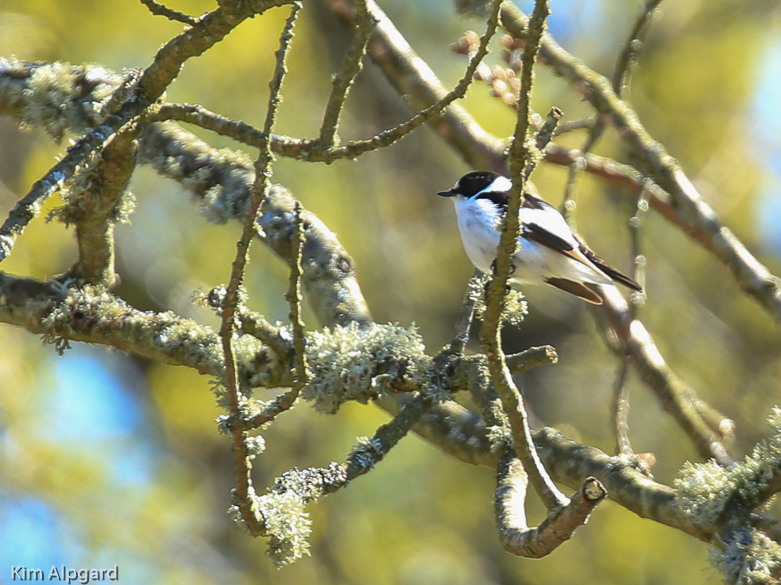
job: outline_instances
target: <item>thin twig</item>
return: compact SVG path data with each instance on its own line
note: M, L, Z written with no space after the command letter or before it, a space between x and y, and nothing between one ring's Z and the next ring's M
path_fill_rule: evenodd
M541 558L547 556L572 536L575 530L586 523L592 510L607 497L607 491L599 481L592 477L586 479L569 504L548 515L538 527L528 528L524 506L525 504L527 479L520 461L508 449L500 458L497 467L497 486L494 497L494 503L496 522L503 548L509 552L525 558Z
M539 130L536 138L535 145L536 151L530 159L525 165L523 170L524 182L528 180L531 174L539 161L542 160L545 149L552 139L555 130L564 113L560 108L553 106L548 114L545 122Z
M475 306L478 300L474 289L479 285L478 283L482 281L482 272L475 270L468 284L458 319L456 323L456 332L450 346L450 352L457 354L462 354L469 339L469 333L474 313Z
M421 111L406 122L387 130L368 140L351 141L344 147L321 151L320 155L326 163L341 158L354 158L368 151L388 146L399 140L415 129L442 112L448 105L464 96L474 77L475 71L488 51L488 44L495 32L499 21L499 15L502 0L493 0L491 9L487 22L485 34L481 37L479 47L469 64L464 75L455 88ZM369 5L371 17L378 23L385 15L377 15L379 11L372 1Z
M303 470L292 470L286 473L295 475L304 481L288 482L305 490L300 494L305 503L310 503L325 495L329 495L345 487L353 480L371 471L410 430L431 407L431 398L423 394L418 394L406 402L392 420L379 427L371 439L365 439L354 447L343 463L333 463L329 468L310 468ZM289 483L277 481L275 490L279 490L280 485ZM312 477L314 482L310 483L305 480Z
M523 64L517 121L513 142L510 149L510 166L513 185L507 210L505 214L493 276L489 285L487 305L481 330L481 337L493 382L511 426L517 455L522 462L533 486L549 511L567 504L568 500L555 486L541 464L534 447L521 395L514 383L506 364L500 341L500 326L506 285L519 240L520 226L519 212L522 205L524 182L523 170L531 157L527 143L527 134L529 129L530 97L533 81L533 65L549 11L547 0L537 0L529 26L529 35L522 59Z
M302 302L301 285L302 266L301 261L304 237L304 226L301 217L301 205L297 202L294 210L295 216L295 227L292 237L294 262L291 264L287 297L290 308L290 319L293 329L294 337L296 381L290 392L286 394L285 400L281 402L280 407L284 410L288 409L293 405L301 390L307 383L309 378L308 374L306 356L306 343L304 325L301 315L301 306Z
M146 6L152 14L163 16L171 20L180 22L190 26L195 26L199 22L197 18L188 15L171 9L153 0L140 0L140 2Z
M277 154L311 162L324 162L328 163L345 158L355 158L367 152L386 147L396 142L441 113L456 100L463 98L474 77L474 73L488 51L488 45L497 28L501 0L494 0L492 10L487 22L486 33L481 37L479 48L472 58L462 78L454 88L406 121L394 127L381 132L370 139L349 141L343 146L336 147L331 144L324 144L321 140L299 139L283 136L272 136L269 141L271 149ZM192 123L253 146L259 146L266 141L269 134L242 122L236 122L214 113L210 112L201 106L185 104L166 104L160 108L157 120L175 119ZM384 23L388 20L374 4L370 3L369 15L373 20Z
M613 88L618 97L623 97L629 88L629 79L631 68L635 61L642 45L641 40L647 32L654 13L661 0L647 0L643 11L634 26L615 67L613 79ZM586 168L579 158L576 164L570 166L561 209L568 221L574 226L574 215L576 204L574 189L578 175ZM588 136L580 150L581 157L586 155L593 147L602 135L605 128L605 117L596 115L593 119L595 123L590 127Z
M594 116L590 117L569 121L559 125L554 132L554 137L556 137L567 133L584 129L590 130L596 124L596 120Z
M613 420L618 454L628 455L633 453L628 435L628 423L629 407L628 390L626 386L629 365L633 361L627 345L620 364L613 390ZM641 254L640 239L640 229L644 215L648 208L648 190L644 184L639 194L635 212L628 222L631 244L631 252L633 260L632 278L644 288L645 282L645 257ZM643 300L645 293L633 293L629 300L630 319L637 319L637 311Z
M573 231L577 231L575 213L577 205L575 197L575 188L579 173L585 166L581 150L575 150L573 160L567 170L567 179L565 185L563 198L559 208L560 211ZM589 137L593 136L592 132L599 126L594 126L589 133Z
M320 131L319 144L322 149L329 149L334 146L340 118L349 91L355 79L362 67L362 59L366 51L367 45L376 21L370 13L365 0L354 0L356 15L354 20L355 26L355 33L351 45L346 53L340 73L334 76L332 90L327 103Z
M583 145L579 151L579 155L569 167L567 180L565 186L564 196L560 206L560 210L571 227L575 230L575 213L577 205L577 201L575 195L575 188L579 175L585 168L583 161L583 156L588 153L601 136L604 130L604 124L598 116L595 125L590 129L587 137Z
M139 84L140 91L151 103L157 100L178 75L186 60L202 54L221 40L245 20L276 6L290 4L291 0L268 0L268 2L242 2L239 10L230 11L219 8L202 16L192 28L187 29L166 43L159 49L150 65L142 72Z
M637 20L631 32L629 37L622 50L616 65L612 81L613 90L619 97L624 98L628 91L632 67L636 62L638 54L642 47L642 40L645 36L658 7L662 0L646 0L645 6L643 11Z
M258 211L269 189L272 157L270 149L267 143L261 150L255 166L256 174L250 209L245 219L241 237L237 244L237 253L232 265L231 277L225 296L220 332L224 351L227 391L229 399L231 419L236 420L240 418L240 386L232 344L234 315L238 301L238 292L243 276L250 241L257 231L255 221ZM262 535L265 529L262 517L255 504L255 497L250 474L250 464L246 444L246 433L236 425L231 428L236 475L235 502L248 528L253 535ZM286 73L285 61L292 39L292 30L301 7L300 2L294 2L280 38L280 47L276 54L276 65L270 85L270 91L264 128L265 134L269 136L273 128L280 99L280 89Z
M629 430L628 421L629 409L628 390L626 386L626 382L629 366L630 357L625 354L624 359L621 361L613 388L613 402L612 407L614 432L616 439L616 454L629 455L634 454L629 439Z
M547 116L545 122L538 132L536 143L536 148L542 152L543 152L556 132L556 129L560 121L564 114L560 108L553 106Z
M370 56L383 71L390 82L412 107L422 110L440 101L447 91L430 66L416 53L390 19L382 11L373 0L368 0L367 4L377 23L368 48ZM484 131L464 108L454 103L446 110L431 114L429 124L445 141L456 149L472 167L502 171L504 167L502 154L504 147L502 141ZM344 8L350 4L338 0L325 0L330 9L347 23L352 23L353 12Z

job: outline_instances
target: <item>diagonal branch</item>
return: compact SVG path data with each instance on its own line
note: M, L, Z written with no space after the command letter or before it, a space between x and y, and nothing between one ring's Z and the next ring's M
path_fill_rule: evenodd
M180 71L183 64L187 59L201 54L218 42L242 21L273 6L288 3L284 0L272 0L266 3L256 0L245 2L242 12L232 16L219 9L203 17L194 28L188 30L173 39L159 50L152 63L139 76L137 85L129 97L122 92L115 92L106 110L116 109L117 113L107 117L101 126L91 130L73 146L69 148L66 155L46 173L16 205L0 228L0 263L10 254L16 239L36 216L47 199L62 188L64 184L89 157L96 153L100 153L114 134L158 99ZM128 80L134 79L134 75L129 75Z
M62 188L66 181L73 177L79 167L85 164L94 153L101 152L109 141L136 109L131 107L125 115L110 116L103 124L90 132L67 150L67 154L58 162L40 179L35 182L30 190L14 207L0 228L0 262L6 259L10 254L17 238L38 214L47 199Z
M296 380L290 391L280 402L279 409L283 411L289 409L295 402L301 390L307 383L309 378L306 354L306 343L304 325L301 315L302 309L301 276L303 270L301 263L304 235L303 223L301 219L301 206L297 201L294 210L294 219L295 229L293 233L293 261L291 265L289 279L289 288L286 296L290 307L290 320L293 330L293 344Z
M237 244L236 256L232 264L231 278L225 294L221 319L220 336L222 341L225 363L225 380L231 419L236 421L240 415L241 382L237 370L233 346L234 315L238 302L238 291L243 278L250 241L256 233L256 220L258 212L269 193L272 156L267 142L261 150L255 165L256 172L250 208L244 220L242 235ZM235 501L242 517L251 533L256 536L265 533L264 521L255 504L255 497L250 473L251 463L246 441L246 433L234 425L231 429L233 441L233 453L236 466L236 478ZM301 2L294 2L280 38L280 47L276 54L276 65L270 85L270 91L264 128L265 135L270 136L276 119L282 83L287 72L286 59L293 35L292 31L301 7ZM300 267L300 242L295 252L294 266ZM300 220L300 213L296 213L296 227Z
M188 15L171 9L153 0L139 0L143 5L147 7L152 14L162 16L174 21L177 21L190 26L195 26L198 20L197 18Z
M481 338L493 382L511 426L516 452L533 486L549 511L567 504L567 499L553 484L536 454L522 398L509 373L501 347L500 331L505 292L514 256L517 250L521 228L519 214L523 200L523 191L525 184L524 167L531 162L532 156L527 144L527 134L529 130L530 98L533 81L533 66L538 46L549 11L547 0L537 0L530 26L530 36L524 52L517 122L510 152L510 165L513 184L504 218L493 274L487 293L487 304L481 329Z
M355 79L362 67L362 61L375 21L368 8L366 0L355 0L355 32L352 43L345 56L341 71L334 76L331 93L329 97L320 130L319 145L321 149L331 149L338 140L336 135L343 107L349 91Z
M689 225L699 241L708 241L708 247L724 265L728 267L741 288L761 305L777 323L781 323L781 281L754 257L731 231L721 223L675 160L664 147L650 136L633 110L616 95L609 80L595 72L565 50L549 35L544 35L540 48L540 61L550 66L557 74L574 83L598 112L608 116L620 135L649 166L651 176L656 184L667 192L681 222ZM509 2L504 2L502 10L502 23L513 36L525 38L529 18Z
M259 15L273 7L291 4L292 0L247 0L241 3L238 10L230 11L219 8L203 16L192 26L163 45L156 54L152 62L142 73L139 84L141 93L150 103L157 100L177 76L188 59L201 55L221 40L246 19Z
M712 458L725 467L734 462L722 442L722 437L714 433L714 428L726 429L731 428L727 419L714 411L701 400L690 387L685 384L670 370L646 328L639 320L633 318L630 308L623 296L615 287L602 287L604 315L610 327L622 342L624 349L619 349L619 356L630 356L643 382L654 392L663 408L674 418L691 439L699 452L706 460ZM720 421L718 425L708 424L714 418Z
M377 22L368 47L369 55L382 70L400 95L408 96L410 105L422 111L435 104L448 92L425 61L418 56L394 24L373 0L369 0L368 5ZM504 169L502 142L484 131L464 108L453 103L447 110L429 120L429 125L471 165L475 168L486 168L500 171ZM342 9L344 5L340 0L327 0L327 5L338 16L349 22L352 15Z

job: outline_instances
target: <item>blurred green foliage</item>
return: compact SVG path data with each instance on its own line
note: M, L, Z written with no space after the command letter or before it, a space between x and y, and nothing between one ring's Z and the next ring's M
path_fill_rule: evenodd
M713 582L705 545L682 533L639 518L610 502L597 510L588 525L551 557L540 561L520 560L501 551L493 524L493 472L453 461L416 437L406 438L376 470L310 509L314 523L311 557L277 572L262 553L264 546L233 527L226 512L233 477L229 440L216 432L217 409L207 381L189 370L160 365L132 356L108 356L133 366L115 382L133 396L144 421L123 437L82 438L78 433L50 434L49 404L61 390L55 351L24 331L0 327L0 519L18 500L40 499L62 522L49 533L51 547L68 566L120 566L123 583L385 583L654 584ZM391 148L329 166L278 160L273 175L334 230L356 261L358 278L377 322L417 323L431 354L448 342L471 269L460 244L450 203L433 196L467 170L463 162L425 127ZM753 152L748 113L759 78L762 53L779 31L778 11L771 3L683 0L666 3L647 40L629 98L650 131L678 158L720 216L752 250L757 250L758 191L764 172ZM648 258L648 302L641 315L673 370L711 404L737 422L736 453L745 453L767 430L762 422L778 399L780 343L776 326L758 306L743 296L726 269L677 230L649 212L642 231L643 249ZM141 168L132 183L139 202L131 225L117 228L119 294L141 309L172 310L215 326L215 317L190 302L192 290L226 283L240 228L207 224L180 188ZM616 364L582 304L548 289L528 289L530 314L520 331L510 333L510 350L548 342L559 350L560 364L527 373L521 381L539 425L553 425L572 438L613 452L608 413ZM0 54L30 60L93 62L117 70L148 65L158 47L181 29L131 0L4 0L0 6ZM169 100L201 103L219 113L261 125L274 53L286 11L277 10L247 23L205 55L188 63L168 94ZM296 137L315 137L334 73L350 35L322 6L306 4L296 33L277 131ZM269 449L255 461L258 490L291 466L323 465L344 458L358 435L369 435L388 417L374 407L349 404L332 417L302 407L284 416L265 435ZM614 0L554 2L551 28L564 44L597 70L608 75L641 5ZM381 4L414 46L447 84L455 84L466 63L447 49L465 29L483 26L459 18L447 3L389 0ZM590 245L615 266L629 267L627 220L634 211L634 196L585 176L577 186L578 228ZM684 461L696 457L693 447L643 386L632 377L630 430L636 451L656 454L655 477L669 484ZM0 212L5 214L62 150L38 131L23 134L8 120L0 120ZM351 95L341 132L343 138L365 138L411 114L374 65L367 64ZM66 271L75 259L74 239L61 225L38 220L28 228L2 270L44 278ZM286 268L256 243L246 277L251 307L272 319L286 319ZM541 67L533 107L541 113L558 104L569 121L591 113L574 90ZM499 137L511 134L515 114L476 82L463 102L478 121ZM556 205L561 200L566 170L543 165L533 176L543 196ZM143 446L147 476L130 480L113 470L112 461ZM595 152L625 161L623 145L608 131ZM170 7L196 15L214 7L208 0L171 0ZM215 146L242 147L198 129L189 128ZM760 258L778 275L781 257L761 253ZM105 350L90 347L79 352L100 364ZM583 134L559 138L563 145L581 146ZM543 517L538 503L531 502L531 522ZM306 314L308 328L318 327L311 313Z

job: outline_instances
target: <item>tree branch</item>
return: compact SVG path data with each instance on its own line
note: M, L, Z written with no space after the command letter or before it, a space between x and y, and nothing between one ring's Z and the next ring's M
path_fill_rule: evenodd
M493 382L511 426L516 452L535 490L549 511L565 505L569 502L553 484L538 457L532 439L522 398L509 373L501 347L500 332L505 291L512 265L512 259L518 247L521 228L519 214L522 205L525 182L524 169L533 159L527 145L527 133L529 128L530 98L533 81L533 66L538 44L549 12L547 0L537 0L530 26L531 33L524 52L517 122L510 154L510 167L513 185L509 195L509 203L505 212L493 275L487 293L487 303L481 330L481 338Z
M497 469L497 486L494 498L495 515L502 545L507 551L525 558L541 558L548 555L572 536L575 530L586 523L592 510L607 497L607 493L602 484L593 477L588 478L566 506L559 508L552 513L538 526L532 529L528 528L524 509L527 480L521 463L508 449L500 459Z
M546 34L542 39L539 58L542 63L548 65L559 75L573 82L599 113L609 116L620 135L649 166L654 182L668 193L681 223L687 224L701 242L707 242L707 246L725 266L729 268L741 288L761 305L777 323L781 324L781 281L754 257L731 231L721 223L715 213L705 202L675 160L662 145L651 138L632 109L615 94L610 81L595 72L562 48L550 35ZM528 18L510 2L504 2L502 12L502 22L510 33L520 38L525 38Z
M141 3L148 8L151 13L155 15L163 16L173 21L177 21L190 26L196 26L198 19L183 13L175 11L167 7L152 0L140 0Z
M220 331L225 363L225 381L231 419L240 419L241 383L236 365L233 346L234 316L238 302L239 288L243 279L250 241L255 236L257 215L268 195L270 184L272 154L266 141L255 164L255 178L249 210L244 219L241 238L237 243L236 256L232 264L231 276L223 302ZM259 512L251 477L251 457L247 444L247 436L243 429L233 425L231 431L233 442L232 448L236 467L236 485L234 501L249 531L256 536L264 534L266 530L265 520ZM276 54L276 64L270 85L270 91L265 120L264 135L270 136L276 119L278 106L281 100L280 91L287 70L286 59L293 35L293 29L301 6L301 2L294 2L280 37L280 47ZM300 222L300 207L296 204L294 224L294 281L296 288L299 282L301 251L299 226ZM305 372L300 372L293 392L297 392L305 381ZM291 301L298 305L299 299L297 294ZM295 325L300 326L297 311Z

